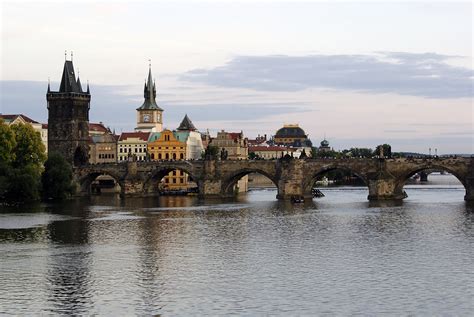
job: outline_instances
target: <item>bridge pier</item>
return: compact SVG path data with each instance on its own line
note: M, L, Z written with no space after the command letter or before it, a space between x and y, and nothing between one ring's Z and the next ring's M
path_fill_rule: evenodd
M207 179L198 183L199 189L199 198L223 198L224 196L222 192L222 182L219 180L211 180Z
M422 171L422 172L419 173L420 178L420 182L427 182L428 180L428 173Z
M306 194L304 190L305 171L304 167L305 161L301 160L291 159L293 160L283 161L282 160L280 168L281 173L280 177L278 181L278 190L277 199L284 200L289 200L293 197L297 196L298 197L312 198L311 192L309 195L304 195Z
M137 162L130 161L126 163L126 174L123 182L122 195L143 195L144 191L144 183L138 172L138 167Z
M474 176L472 177L467 177L466 179L466 183L463 185L465 185L466 193L464 197L464 200L467 201L474 201Z
M369 179L368 183L369 191L368 200L372 201L383 200L401 200L407 197L406 196L402 188L399 184L396 179L392 178L381 178L377 179Z

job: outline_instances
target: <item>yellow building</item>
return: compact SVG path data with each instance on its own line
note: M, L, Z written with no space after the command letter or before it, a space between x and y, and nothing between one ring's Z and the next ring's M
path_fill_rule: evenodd
M171 131L166 129L161 132L151 133L147 147L149 156L151 160L185 160L187 157L187 148L186 141L187 137L185 133ZM190 184L189 176L181 170L174 170L164 177L161 183L161 189L167 191L182 190L186 190L190 187L196 187L195 183Z
M184 160L186 157L186 144L185 140L179 140L179 135L175 135L173 131L167 129L162 131L163 132L151 133L147 146L149 155L151 160Z

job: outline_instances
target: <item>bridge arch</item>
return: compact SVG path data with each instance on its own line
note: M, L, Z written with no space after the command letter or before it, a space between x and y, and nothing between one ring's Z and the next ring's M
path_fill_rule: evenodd
M199 188L200 178L196 176L194 172L190 166L185 165L181 164L177 165L172 164L168 165L166 164L160 166L149 173L148 177L144 180L143 185L143 192L146 194L158 193L159 191L164 189L160 184L163 179L167 176L176 171L180 171L180 175L175 175L171 178L176 181L178 183L171 184L163 184L163 186L174 185L178 186L181 185L183 187L190 182L196 183L195 189L198 194ZM179 183L180 180L185 180L185 182Z
M341 165L328 165L330 166L325 166L321 168L314 171L308 171L307 176L303 183L303 192L305 197L312 197L312 190L317 180L322 176L328 173L335 171L341 171L349 173L355 176L362 181L364 185L368 188L368 179L366 175L349 166Z
M397 185L397 189L403 192L403 188L406 184L408 180L416 174L424 171L431 170L444 171L449 173L453 175L463 186L465 188L466 194L468 190L465 177L460 173L454 169L448 166L441 164L434 164L431 163L427 164L423 164L410 169L401 174L402 175L398 178Z
M235 186L238 182L241 179L247 175L254 173L260 174L268 178L275 186L278 190L278 180L276 176L262 169L258 168L242 168L233 172L225 177L222 182L221 191L224 196L234 196L235 194L234 190Z
M109 176L114 179L115 183L119 185L120 187L120 192L123 193L124 191L124 184L122 180L119 176L112 172L104 170L94 170L86 173L86 174L81 176L78 181L80 188L80 192L83 193L90 194L92 191L91 186L94 181L100 176L105 176L103 175Z

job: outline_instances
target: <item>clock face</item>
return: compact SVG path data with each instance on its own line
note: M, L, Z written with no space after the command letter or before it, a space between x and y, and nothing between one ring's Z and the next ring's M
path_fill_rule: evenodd
M144 114L143 117L143 121L146 122L150 122L150 115L148 114Z

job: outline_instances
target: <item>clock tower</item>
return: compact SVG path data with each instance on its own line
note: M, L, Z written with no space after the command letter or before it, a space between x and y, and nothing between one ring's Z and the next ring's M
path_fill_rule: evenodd
M135 129L136 131L145 132L162 132L162 114L164 110L157 105L156 100L156 88L155 84L152 80L151 70L151 66L150 64L148 78L145 84L144 89L144 103L137 109L137 126Z

